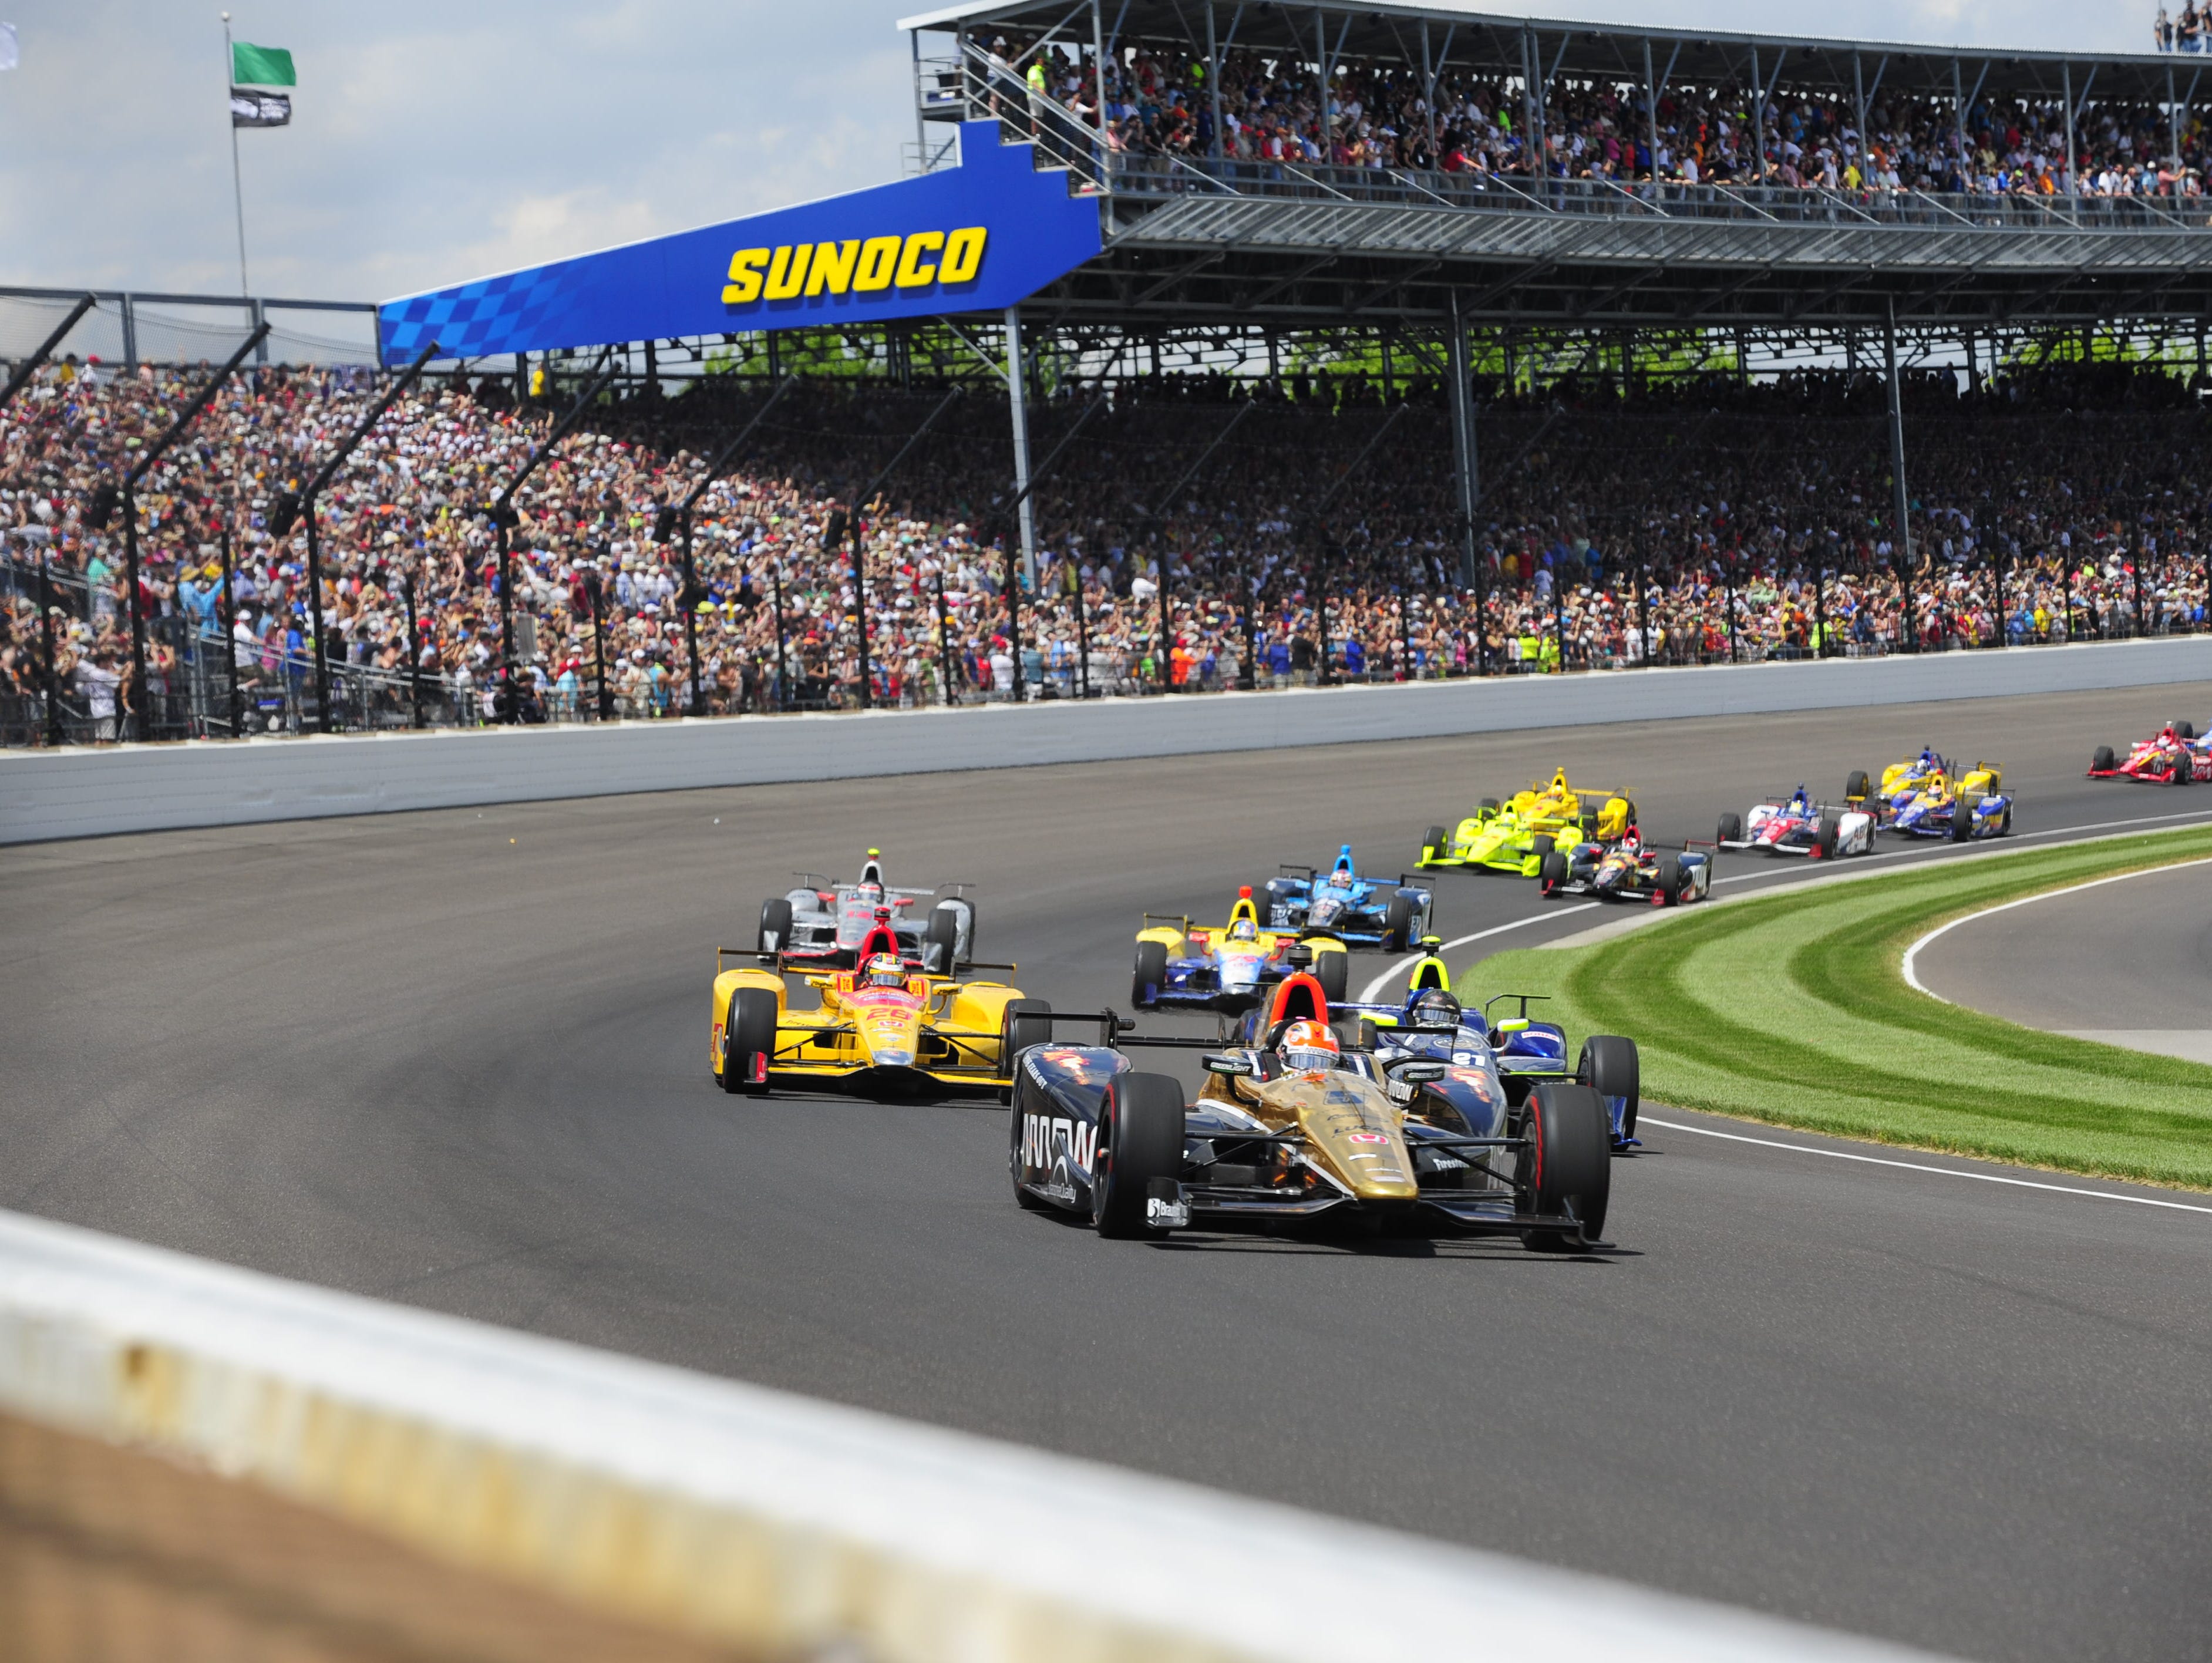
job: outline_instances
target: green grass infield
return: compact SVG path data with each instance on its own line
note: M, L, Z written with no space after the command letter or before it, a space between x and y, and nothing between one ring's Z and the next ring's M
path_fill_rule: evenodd
M1550 994L1530 1015L1564 1023L1572 1047L1593 1032L1627 1035L1640 1047L1643 1099L1778 1125L2088 1174L2212 1189L2212 1067L2039 1032L1920 994L1902 980L1901 958L1912 942L1944 920L2028 895L2130 871L2212 855L2212 827L1969 856L1684 909L1613 938L1577 948L1509 950L1482 960L1454 985L1478 999L1504 991Z

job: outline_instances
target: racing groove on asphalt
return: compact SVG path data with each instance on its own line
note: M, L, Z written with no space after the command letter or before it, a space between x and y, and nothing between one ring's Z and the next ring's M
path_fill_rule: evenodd
M2 865L0 1204L274 1272L1973 1656L2066 1659L2202 1655L2212 1625L2212 1217L2009 1187L1652 1128L1646 1152L1616 1167L1610 1259L1549 1260L1504 1243L1179 1238L1164 1246L1108 1242L1011 1202L1002 1111L724 1098L708 1080L706 993L714 945L750 944L759 903L800 865L848 871L877 842L896 882L976 881L985 953L1022 961L1021 985L1065 1009L1122 1002L1139 909L1223 913L1235 884L1351 841L1373 868L1411 856L1422 828L1564 761L1577 783L1634 786L1650 833L1708 835L1719 811L1804 779L1820 792L1927 742L2007 764L2021 833L2212 810L2212 798L2082 780L2090 747L2212 706L2203 687L1419 743L520 806L17 848ZM1543 910L1530 883L1444 877L1438 922L1455 937ZM1495 945L1571 932L1607 915L1577 912ZM1270 1597L1193 1579L1193 1599Z

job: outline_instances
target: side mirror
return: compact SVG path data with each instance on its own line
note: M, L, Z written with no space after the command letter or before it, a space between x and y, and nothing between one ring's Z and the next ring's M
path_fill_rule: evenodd
M1225 1054L1213 1053L1204 1056L1202 1066L1207 1073L1229 1077L1249 1077L1255 1071L1251 1064L1243 1059Z
M1407 1065L1391 1071L1391 1077L1394 1081L1419 1084L1433 1083L1445 1077L1446 1070L1443 1065L1428 1062Z
M1497 1031L1502 1035L1508 1035L1526 1031L1531 1025L1530 1020L1524 1017L1516 1017L1503 1020L1497 1024Z

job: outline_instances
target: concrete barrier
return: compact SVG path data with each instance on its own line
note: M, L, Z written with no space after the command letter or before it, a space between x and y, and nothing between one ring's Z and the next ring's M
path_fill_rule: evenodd
M1454 735L1500 731L2212 681L2212 636L1983 652L1364 687L942 710L723 719L629 725L281 739L9 754L0 759L0 842L611 794Z
M1891 1648L1714 1605L265 1277L18 1215L0 1213L0 1413L76 1440L135 1448L313 1510L508 1588L543 1590L580 1611L730 1648L714 1655L848 1658L858 1663L1173 1663L1476 1656L1736 1660L1901 1659ZM313 1604L316 1564L295 1557L283 1617ZM36 1508L0 1493L0 1514L18 1520ZM50 1481L32 1503L67 1510Z

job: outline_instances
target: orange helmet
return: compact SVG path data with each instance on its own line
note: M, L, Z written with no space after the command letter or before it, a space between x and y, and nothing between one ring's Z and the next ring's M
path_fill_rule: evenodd
M904 986L907 977L905 967L897 956L888 954L878 954L868 960L865 971L866 985L880 987L897 987Z
M1290 1023L1277 1048L1288 1071L1317 1073L1335 1070L1340 1063L1340 1048L1334 1033L1325 1023L1303 1019Z

